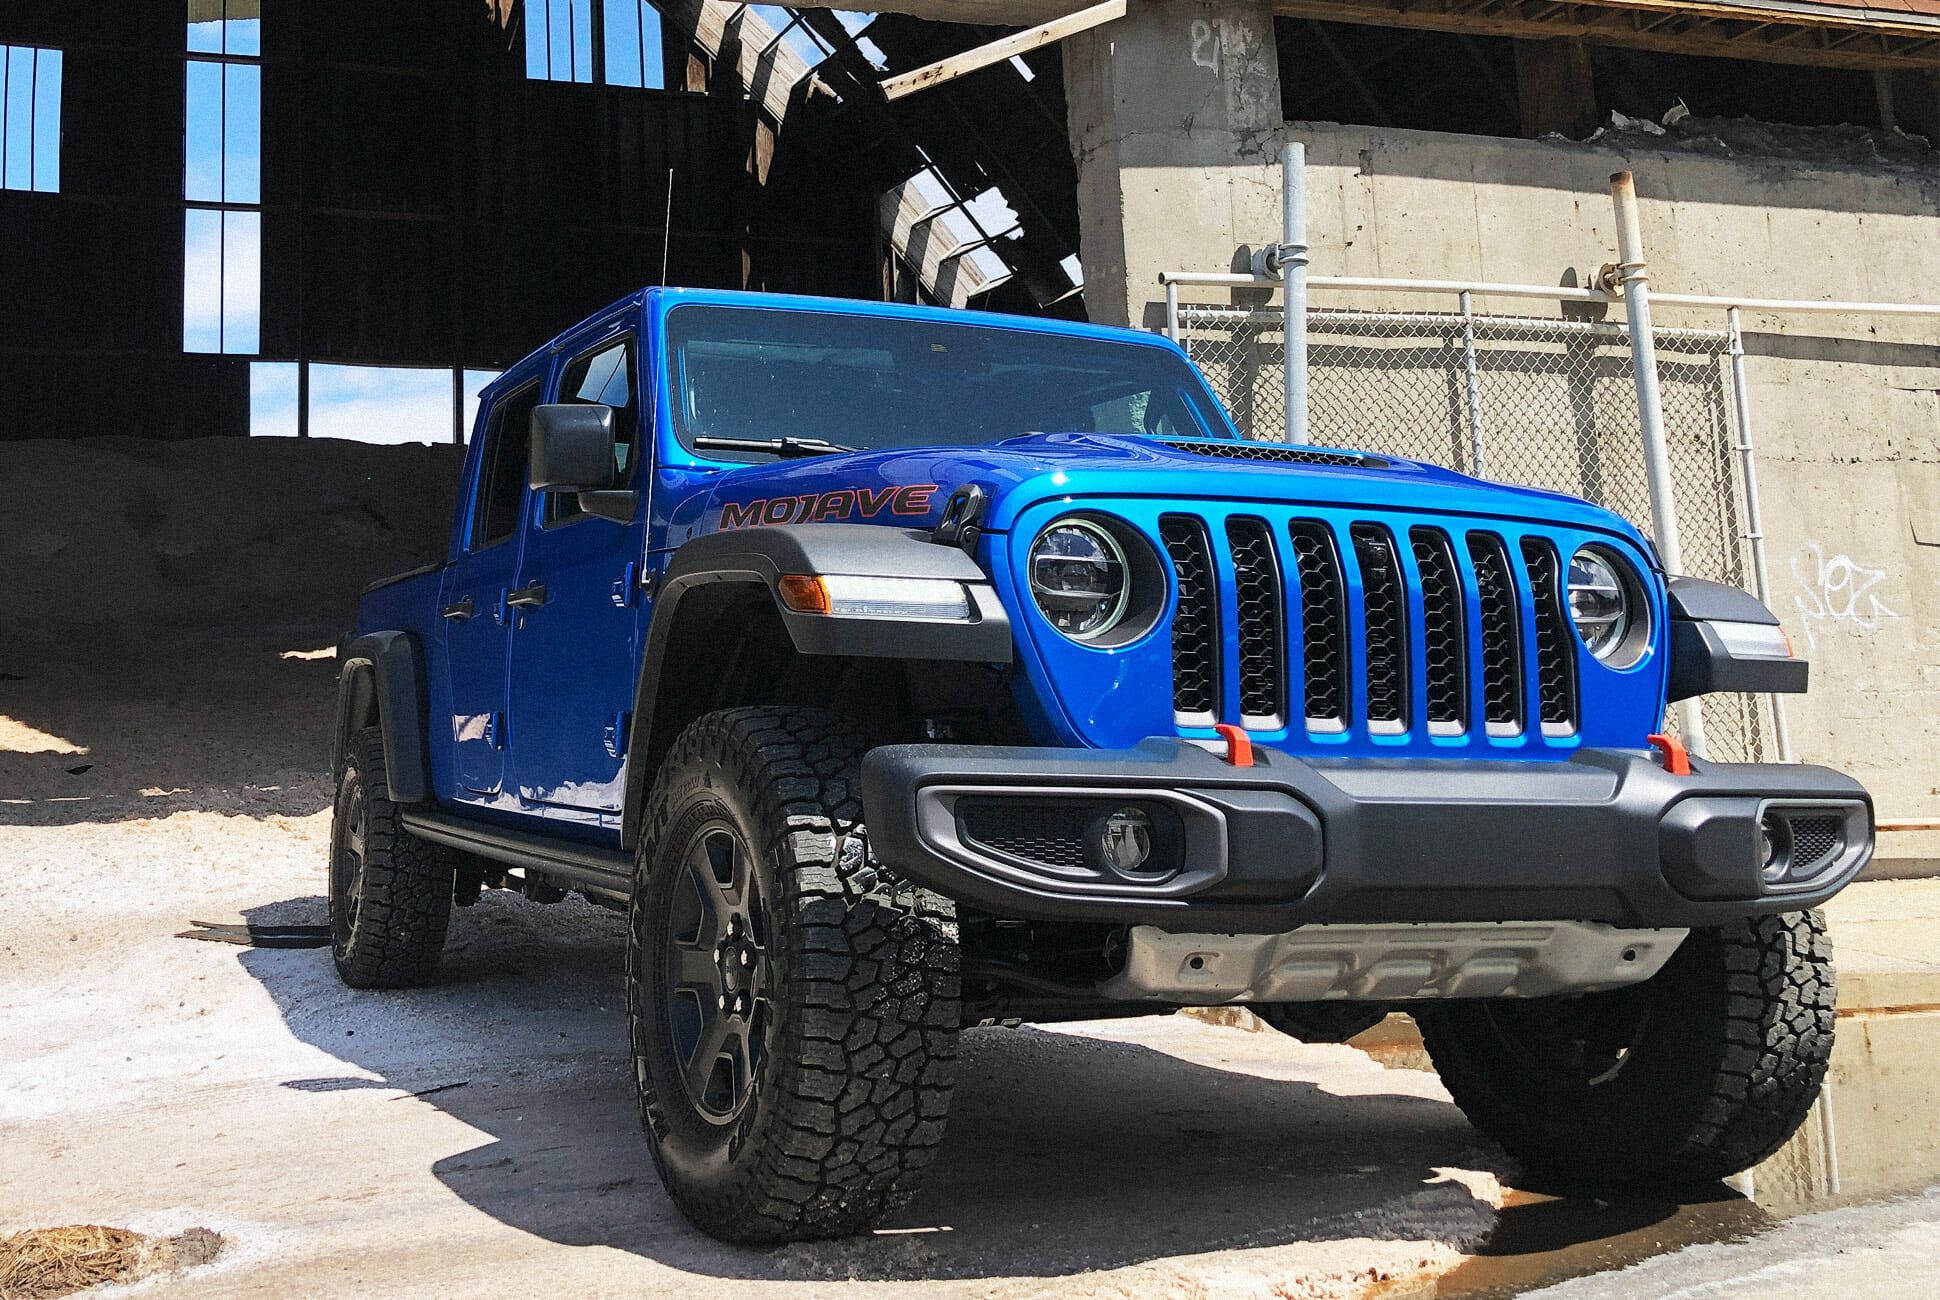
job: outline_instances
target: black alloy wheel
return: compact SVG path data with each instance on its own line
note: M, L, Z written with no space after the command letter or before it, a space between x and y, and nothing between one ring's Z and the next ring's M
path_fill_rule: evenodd
M681 857L683 879L676 886L670 910L670 932L664 976L670 1012L665 1022L690 1103L698 1115L715 1124L731 1124L746 1108L770 1047L773 1019L770 1001L772 918L754 872L750 850L732 825L718 821L705 824L690 840Z

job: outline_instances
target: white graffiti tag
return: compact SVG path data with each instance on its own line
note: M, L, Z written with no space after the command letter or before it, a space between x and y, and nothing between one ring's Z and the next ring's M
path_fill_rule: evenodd
M1819 543L1809 540L1791 557L1791 571L1803 590L1794 599L1810 647L1816 648L1815 626L1822 623L1849 624L1868 632L1877 630L1885 618L1898 617L1895 611L1885 605L1874 589L1885 579L1885 571L1860 565L1844 554L1827 559Z

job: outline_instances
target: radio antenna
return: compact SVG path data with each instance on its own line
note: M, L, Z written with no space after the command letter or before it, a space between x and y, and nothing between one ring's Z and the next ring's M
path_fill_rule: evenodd
M664 286L667 282L670 253L671 231L671 215L674 181L674 168L669 167L666 206L663 221L663 256L659 283Z

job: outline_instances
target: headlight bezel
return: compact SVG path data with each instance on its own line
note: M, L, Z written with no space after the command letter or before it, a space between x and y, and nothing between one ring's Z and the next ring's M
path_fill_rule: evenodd
M1144 538L1120 519L1083 511L1058 515L1038 530L1024 553L1022 577L1033 608L1046 625L1072 644L1091 649L1115 650L1143 638L1155 627L1164 608L1169 588L1155 552ZM1123 578L1115 611L1100 627L1079 635L1058 626L1040 598L1036 575L1038 551L1048 536L1065 528L1074 528L1100 539L1108 553L1118 561Z
M1646 656L1653 639L1653 610L1636 566L1611 547L1593 542L1577 547L1565 561L1561 577L1563 610L1581 647L1598 663L1617 672L1635 668ZM1575 593L1581 588L1575 577L1579 559L1587 557L1599 565L1611 576L1620 606L1618 634L1601 645L1584 630L1584 620L1579 617Z

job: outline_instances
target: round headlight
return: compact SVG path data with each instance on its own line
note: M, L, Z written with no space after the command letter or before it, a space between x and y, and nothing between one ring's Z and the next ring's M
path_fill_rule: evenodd
M1065 635L1079 641L1092 641L1110 632L1124 618L1129 602L1129 566L1124 550L1104 527L1075 517L1053 523L1035 540L1029 558L1030 586L1037 605L1051 625Z
M1582 548L1570 560L1567 585L1569 616L1585 645L1597 659L1607 661L1619 654L1627 642L1636 617L1629 583L1619 569L1614 559L1593 548Z

